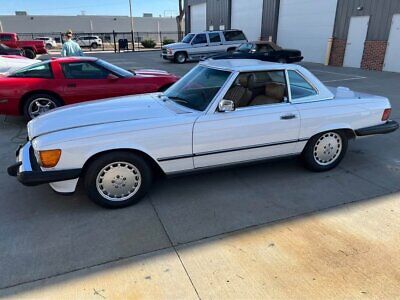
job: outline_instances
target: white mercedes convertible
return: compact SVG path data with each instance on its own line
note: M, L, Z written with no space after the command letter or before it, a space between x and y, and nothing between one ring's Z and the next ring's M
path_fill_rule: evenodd
M387 98L352 91L347 88L328 88L306 69L298 65L269 63L252 60L213 60L200 63L165 92L98 101L59 108L35 119L28 124L28 142L17 150L17 163L8 168L8 173L27 185L49 183L54 190L61 193L75 192L78 180L82 180L88 195L96 204L111 208L124 207L138 202L150 188L153 176L157 171L168 175L291 155L301 155L307 167L314 171L326 171L337 166L345 154L349 139L395 131L400 125L390 120L391 106Z

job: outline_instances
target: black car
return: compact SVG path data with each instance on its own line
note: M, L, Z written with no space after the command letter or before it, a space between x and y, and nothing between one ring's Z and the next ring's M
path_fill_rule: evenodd
M241 44L235 51L217 55L207 57L208 60L209 58L216 59L256 59L264 61L276 62L283 63L289 63L300 62L303 58L301 51L297 50L289 49L283 49L272 42L262 41L255 42L250 42Z
M11 48L5 45L0 43L0 55L15 55L22 56L23 54L23 50L18 48Z

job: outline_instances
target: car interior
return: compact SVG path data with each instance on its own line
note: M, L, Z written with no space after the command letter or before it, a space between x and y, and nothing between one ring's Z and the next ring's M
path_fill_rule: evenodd
M251 106L273 104L285 102L288 98L287 88L284 71L270 71L268 72L258 72L244 73L240 74L226 94L224 99L234 101L236 108Z

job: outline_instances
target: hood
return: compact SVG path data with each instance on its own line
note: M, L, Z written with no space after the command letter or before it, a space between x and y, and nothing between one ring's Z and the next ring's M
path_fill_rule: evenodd
M177 42L179 43L174 43L163 46L163 49L171 49L175 50L176 49L189 48L190 46L191 45L187 43Z
M136 69L132 70L135 74L145 76L171 76L172 74L166 71L151 69L139 69L135 70Z
M161 118L173 115L174 113L157 101L157 94L145 94L137 96L128 96L103 100L98 100L80 104L70 105L55 109L33 120L28 123L28 134L30 139L46 134L69 129L95 125L120 122L137 120Z

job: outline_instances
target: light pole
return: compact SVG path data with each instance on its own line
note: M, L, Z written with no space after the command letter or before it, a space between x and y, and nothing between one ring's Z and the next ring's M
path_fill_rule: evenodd
M131 33L132 43L133 51L135 50L134 41L134 26L132 12L132 0L129 0L130 15L131 27Z

